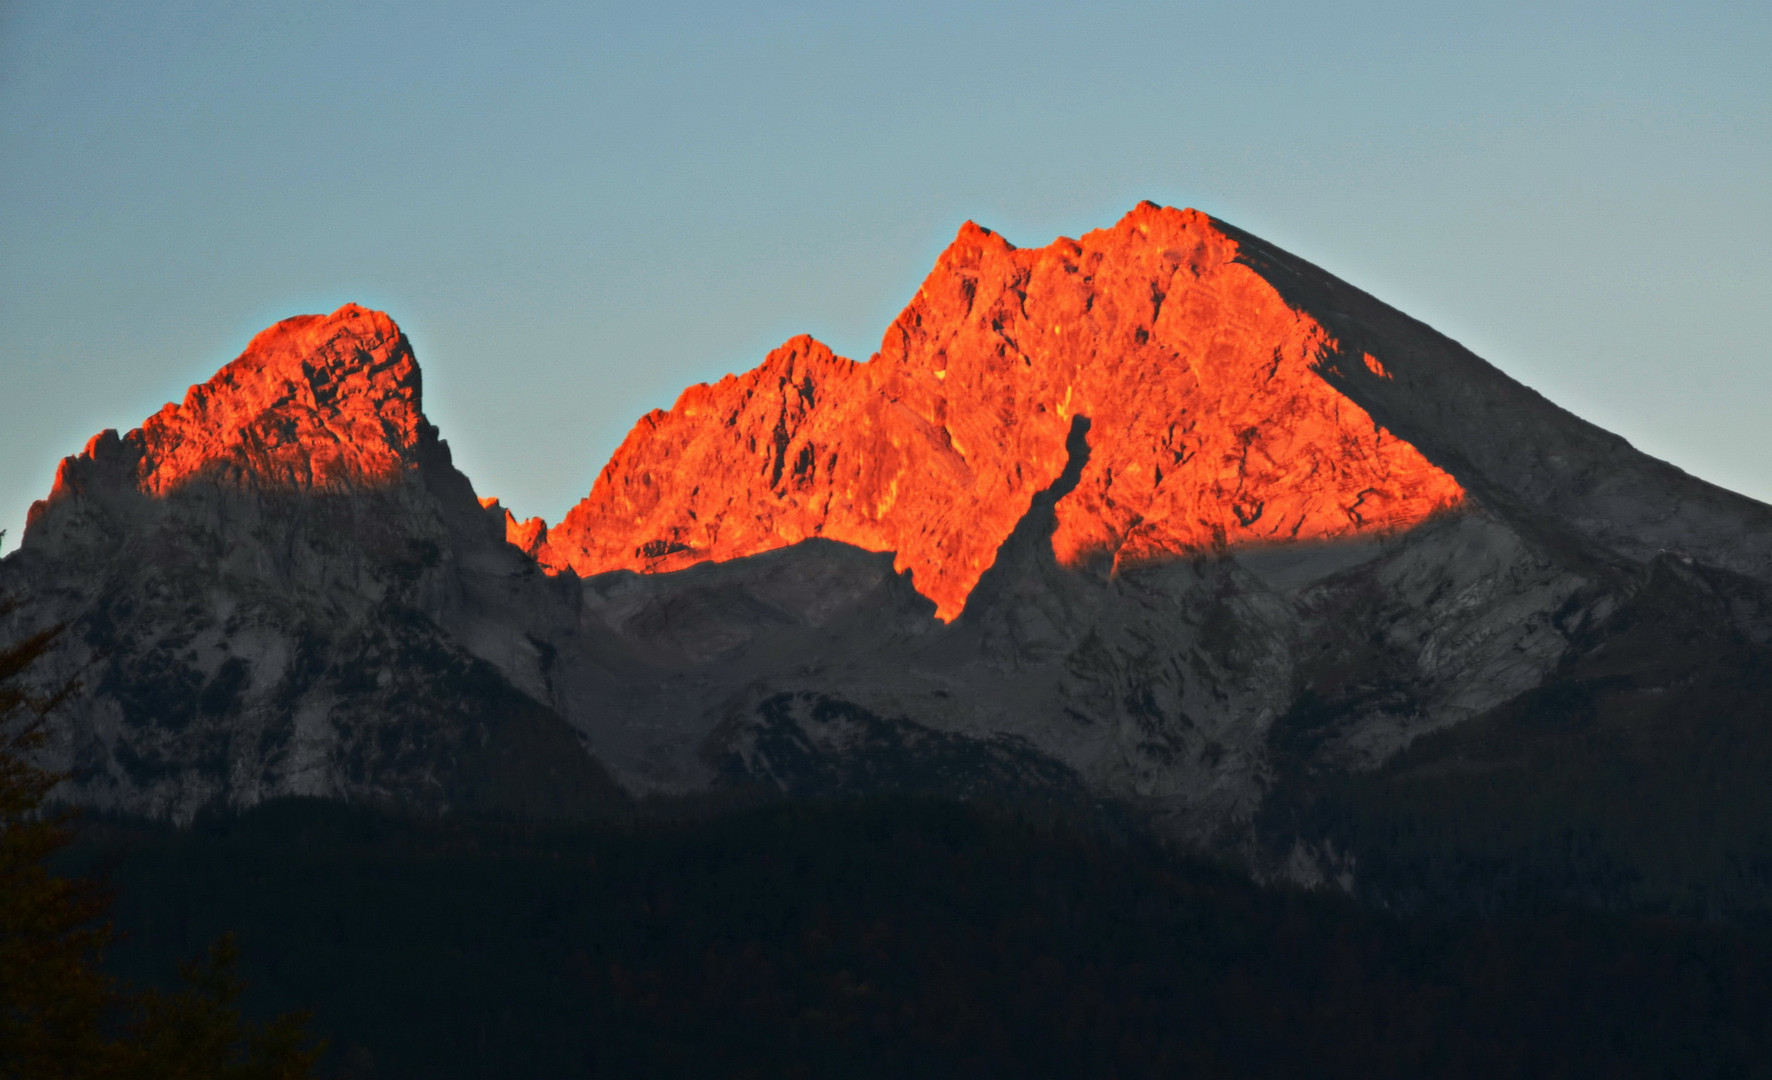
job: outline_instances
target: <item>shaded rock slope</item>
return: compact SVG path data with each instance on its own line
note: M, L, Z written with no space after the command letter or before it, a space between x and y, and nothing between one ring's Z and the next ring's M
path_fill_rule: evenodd
M1240 859L1264 875L1343 886L1397 904L1542 891L1580 898L1598 873L1621 903L1772 907L1772 826L1745 778L1772 759L1772 509L1686 475L1550 404L1444 337L1302 261L1203 214L1143 204L1112 228L1025 251L969 223L865 364L797 337L750 372L687 390L673 409L644 417L578 506L553 528L477 497L422 414L412 350L387 317L354 308L279 323L212 380L124 437L108 432L67 462L0 576L9 634L66 626L43 685L77 677L81 688L52 718L54 763L74 770L68 798L178 819L288 793L510 812L594 813L634 796L759 787L797 796L900 790L1115 809L1185 842ZM1705 855L1612 828L1621 797L1675 835L1720 813L1731 822ZM1590 874L1533 862L1521 852L1591 843ZM1470 821L1511 822L1477 836Z

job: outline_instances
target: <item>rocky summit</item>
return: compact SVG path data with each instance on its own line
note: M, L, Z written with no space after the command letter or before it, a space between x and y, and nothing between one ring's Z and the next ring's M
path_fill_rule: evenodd
M951 621L1039 491L1053 484L1068 463L1065 442L1074 416L1091 419L1090 454L1075 488L1058 506L1053 550L1067 568L1101 560L1117 568L1204 551L1387 534L1461 503L1458 483L1311 371L1331 337L1237 258L1239 245L1202 214L1144 204L1113 228L1026 251L969 222L943 256L869 362L857 365L804 336L784 344L751 372L687 390L672 410L645 416L577 507L548 536L552 566L587 576L619 568L652 572L751 555L817 536L896 555L895 564Z
M387 316L349 305L328 316L292 317L258 335L238 359L124 436L107 430L61 464L50 496L32 506L22 547L0 569L13 627L60 628L56 649L34 674L47 686L76 688L49 725L49 764L72 771L67 797L96 806L188 821L200 811L295 794L407 803L438 810L520 796L530 782L559 777L568 803L606 798L612 786L559 720L468 647L487 633L508 637L494 612L509 580L532 565L501 538L422 413L420 373L407 340ZM521 605L528 620L548 605L533 599Z
M178 821L296 793L456 812L560 816L602 813L640 797L758 789L792 797L907 791L1108 813L1275 876L1403 901L1438 886L1408 832L1523 814L1492 865L1582 828L1583 813L1625 790L1642 813L1693 814L1689 777L1732 775L1764 757L1757 722L1772 704L1772 509L1693 478L1558 408L1448 339L1311 265L1203 213L1142 204L1111 228L1027 250L968 223L866 362L847 360L806 336L640 420L583 500L552 528L476 495L423 414L417 361L392 320L355 307L278 323L217 375L124 436L105 431L65 463L0 575L7 637L60 628L40 685L75 687L50 716L49 762L70 772L64 799ZM1707 880L1736 906L1772 903L1772 874L1727 871L1745 864L1727 842L1663 881L1657 852L1599 839L1633 903Z

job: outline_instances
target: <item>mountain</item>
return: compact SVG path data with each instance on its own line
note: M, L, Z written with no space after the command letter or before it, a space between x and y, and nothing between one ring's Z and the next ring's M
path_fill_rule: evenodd
M537 782L543 799L569 806L621 797L564 722L511 681L521 662L505 657L502 670L465 647L502 630L499 605L515 601L528 621L560 606L529 561L507 545L422 413L420 372L408 342L388 316L349 305L330 315L289 318L257 336L239 358L125 435L105 430L60 465L51 494L31 508L23 545L4 565L0 586L17 606L10 627L63 627L57 647L35 675L47 687L78 686L50 726L49 764L75 772L65 797L95 806L187 821L206 808L247 805L281 795L320 795L433 808L522 803Z
M64 466L0 575L8 634L65 626L45 682L81 680L54 718L54 762L76 771L67 798L176 820L291 793L522 815L608 813L631 798L759 789L797 797L904 791L1111 813L1274 878L1338 885L1389 904L1502 903L1519 894L1732 912L1772 906L1772 812L1757 781L1772 751L1772 509L1690 477L1553 405L1449 340L1319 269L1204 214L1142 204L1112 228L1026 250L968 223L865 364L796 337L751 371L687 390L672 409L644 416L580 503L552 528L477 497L422 414L412 350L387 317L355 308L279 323L211 381L125 436L106 432Z
M622 568L653 572L754 554L816 536L894 553L946 621L954 618L1035 495L1063 472L1071 419L1092 420L1090 456L1074 492L1059 504L1053 548L1066 568L1102 561L1117 569L1207 550L1377 535L1408 527L1463 500L1459 484L1310 371L1328 337L1236 259L1239 247L1204 215L1142 205L1113 228L1023 251L975 224L961 230L868 364L853 364L806 336L787 342L751 372L687 390L672 410L645 417L610 461L591 492L548 536L554 565L588 575Z

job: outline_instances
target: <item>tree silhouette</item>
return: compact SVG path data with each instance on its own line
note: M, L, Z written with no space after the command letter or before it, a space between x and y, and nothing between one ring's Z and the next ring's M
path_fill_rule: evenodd
M245 1022L235 1004L243 986L234 973L237 954L232 937L222 937L201 960L181 965L183 987L172 993L128 987L104 973L99 964L114 931L108 916L114 898L99 881L56 874L49 860L71 842L71 811L45 808L45 799L61 778L34 765L30 756L44 744L43 718L73 687L43 697L27 691L21 676L61 632L52 628L0 649L0 1078L7 1080L114 1078L121 1080L289 1080L310 1076L324 1047L305 1032L306 1016L289 1013L261 1026Z

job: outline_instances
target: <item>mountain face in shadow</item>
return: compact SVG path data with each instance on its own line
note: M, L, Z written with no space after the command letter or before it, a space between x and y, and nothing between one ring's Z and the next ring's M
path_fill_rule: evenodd
M1716 913L1764 910L1772 899L1772 819L1758 791L1772 745L1761 733L1772 695L1772 509L1690 477L1554 406L1449 340L1324 272L1206 215L1143 204L1112 228L1024 251L969 223L865 364L796 337L750 372L687 390L673 409L647 415L562 523L520 522L475 493L422 413L417 362L391 320L353 307L279 323L213 379L123 437L108 431L64 465L0 576L7 635L66 626L39 680L81 684L54 716L49 763L72 771L65 799L177 821L294 794L457 811L572 817L618 812L633 799L759 789L795 797L911 792L1112 812L1271 878L1338 886L1393 905L1501 904L1532 896Z

